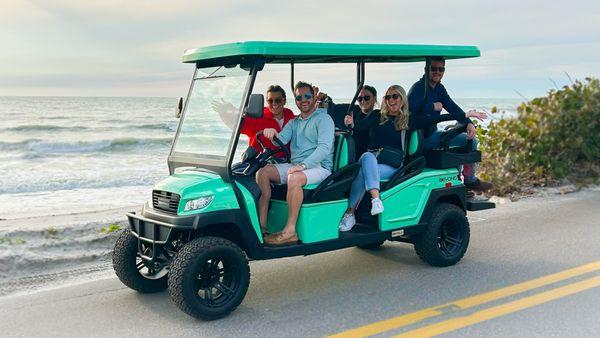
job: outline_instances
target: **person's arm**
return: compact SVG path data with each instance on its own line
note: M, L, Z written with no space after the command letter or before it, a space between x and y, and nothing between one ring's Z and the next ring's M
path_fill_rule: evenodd
M429 114L435 111L434 104L424 99L425 90L423 81L419 81L412 86L408 94L408 101L410 114L409 121L409 127L416 129L423 129L428 128L432 125L436 125L437 123L451 119L450 115L444 114ZM430 110L429 108L424 106L426 104L431 104Z
M279 132L277 136L279 140L281 140L283 144L288 144L291 140L291 139L293 132L293 125L294 123L292 119L290 122L285 125L281 131L282 132Z
M361 120L357 121L354 122L354 128L352 128L356 131L360 131L367 130L371 128L379 122L381 114L377 111L372 111L370 115L366 117Z
M307 169L313 168L318 165L332 153L334 140L335 125L332 119L329 115L322 115L324 116L317 125L317 141L318 143L316 148L303 162Z
M433 116L428 114L413 114L409 116L409 127L413 129L422 129L427 128L431 125L446 121L454 120L454 117L449 114L441 114L437 116Z
M466 125L473 122L465 116L465 112L452 100L444 87L442 86L440 96L441 102L444 108L452 117L452 118L448 120L455 120L460 123Z
M232 129L235 125L236 120L237 116L237 111L236 107L232 104L221 99L221 102L214 100L210 103L213 110L217 112L221 120L228 128Z
M259 131L257 127L258 123L257 119L246 116L242 122L240 133L245 135L251 138L253 138L256 134Z
M425 107L422 106L425 104L424 93L425 89L422 81L419 81L412 86L409 91L407 95L409 107L409 111L414 114L421 114L425 112Z

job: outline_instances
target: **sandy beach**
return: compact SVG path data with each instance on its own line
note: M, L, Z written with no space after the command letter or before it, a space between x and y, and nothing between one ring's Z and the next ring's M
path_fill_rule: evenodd
M79 280L89 280L101 277L112 271L110 263L112 248L119 231L117 229L126 227L125 212L135 211L137 207L128 207L100 211L0 220L0 295L23 292Z

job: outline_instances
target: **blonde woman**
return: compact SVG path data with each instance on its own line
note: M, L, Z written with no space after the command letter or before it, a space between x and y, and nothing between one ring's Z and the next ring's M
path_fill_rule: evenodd
M380 122L372 127L369 134L368 151L363 154L359 160L361 168L351 187L348 207L339 224L339 231L350 231L356 223L356 219L354 213L357 207L366 191L370 192L372 206L371 211L372 215L380 214L384 209L379 193L381 179L391 178L399 168L387 164L379 163L376 154L381 148L394 148L400 156L403 156L403 136L408 128L409 116L407 96L405 91L400 85L392 85L387 90L382 102Z

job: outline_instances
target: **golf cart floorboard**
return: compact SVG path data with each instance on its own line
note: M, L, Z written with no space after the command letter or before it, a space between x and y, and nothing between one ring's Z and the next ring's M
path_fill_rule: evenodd
M346 248L361 245L374 243L385 240L390 239L390 231L382 232L372 226L357 224L353 229L347 232L340 232L339 238L312 243L301 243L285 246L263 246L264 254L263 259L267 259L293 256L308 255L328 251Z

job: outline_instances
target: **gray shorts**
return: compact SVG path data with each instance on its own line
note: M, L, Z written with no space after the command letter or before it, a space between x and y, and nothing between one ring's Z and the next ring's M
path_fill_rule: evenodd
M319 166L316 167L312 168L301 171L307 178L307 185L316 184L320 183L331 174L331 171ZM287 180L288 176L287 171L295 165L288 163L281 163L279 164L273 164L277 170L279 174L281 184L287 184Z

